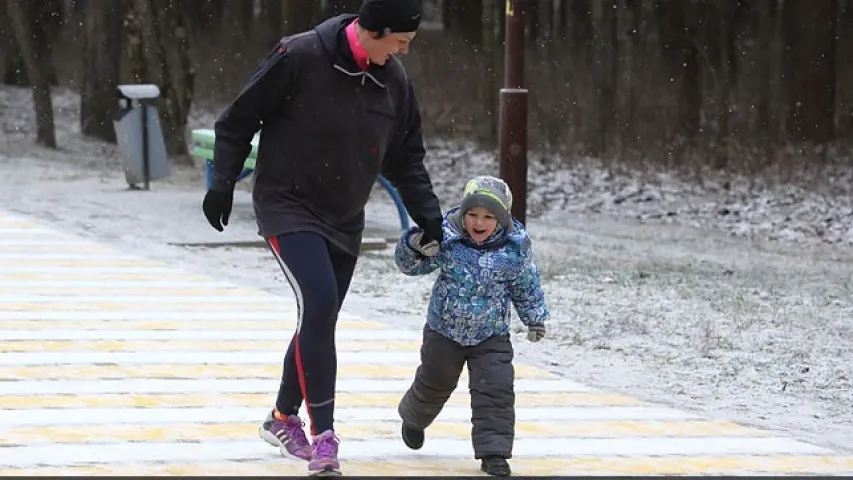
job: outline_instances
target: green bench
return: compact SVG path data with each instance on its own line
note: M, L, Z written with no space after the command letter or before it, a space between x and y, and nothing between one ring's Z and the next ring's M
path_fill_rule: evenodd
M193 149L193 154L201 159L205 160L206 170L206 186L210 189L213 164L215 133L213 129L197 129L192 131ZM256 135L251 142L252 150L245 161L243 170L238 177L239 181L249 176L254 172L258 145L258 135Z
M213 165L213 155L215 139L215 133L213 129L196 129L191 132L193 143L193 154L201 159L205 160L206 186L210 188ZM389 194L394 202L398 212L401 228L406 231L409 227L409 217L400 197L399 194L387 179L379 175L377 180ZM251 143L252 149L244 163L243 169L236 181L242 180L252 175L255 169L258 144L259 137L256 134Z

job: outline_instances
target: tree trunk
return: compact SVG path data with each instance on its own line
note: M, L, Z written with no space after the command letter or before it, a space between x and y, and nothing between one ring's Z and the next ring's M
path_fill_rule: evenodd
M708 96L708 116L715 120L716 135L710 143L712 160L711 166L718 169L726 167L729 163L728 149L730 130L730 103L737 76L736 34L739 28L739 10L726 1L715 4L704 4L700 17L705 19L703 40L705 44L712 81L712 94Z
M566 8L567 14L570 14L570 20L566 22L571 33L571 49L582 58L588 53L591 46L593 32L591 12L593 5L593 0L571 0L570 7Z
M122 21L125 13L121 10L122 2L113 2L107 3L97 0L82 0L84 3L83 28L83 68L80 117L82 133L114 144L116 140L113 124L113 117L118 107L117 100L114 93L119 82L119 72L122 43L121 39Z
M251 36L254 13L254 6L252 1L244 0L226 0L222 6L221 20L220 32L232 38L245 39Z
M48 80L47 73L43 70L44 64L40 62L35 50L39 41L38 37L41 33L37 30L32 28L33 23L22 3L27 0L6 0L7 12L18 47L22 55L27 76L30 80L33 96L36 117L37 143L52 148L56 148L56 140L52 105L51 90Z
M627 37L624 42L627 71L624 80L625 95L624 116L626 122L622 127L622 134L623 154L626 149L642 143L639 137L640 132L637 125L639 98L642 85L642 74L644 66L644 36L642 32L643 20L643 0L622 0L622 6L630 18L630 27L627 31Z
M785 51L783 58L785 75L787 79L787 93L788 115L786 125L787 137L794 142L809 142L819 144L834 141L835 135L836 40L838 15L838 0L823 0L818 2L785 2L783 8Z
M592 106L593 113L592 129L589 136L590 154L594 156L601 156L607 153L608 140L614 123L615 95L617 76L617 64L618 58L616 35L618 16L614 8L615 0L595 0L593 4L591 15L592 19L593 49L592 54L591 73L593 77L594 92Z
M756 106L756 119L758 134L763 139L773 138L770 132L775 132L771 123L772 88L773 78L771 74L773 53L775 52L774 45L774 38L776 10L775 5L777 0L758 0L758 12L759 24L757 41L759 46L756 50L760 55L757 62L758 88Z
M483 5L481 0L455 0L449 3L445 0L445 8L449 8L446 18L450 23L444 27L458 38L460 38L470 47L476 48L481 46L482 38Z
M487 144L491 147L497 146L498 122L498 93L499 87L498 64L498 54L503 52L496 49L498 33L498 29L496 24L498 3L503 4L498 0L482 0L482 9L483 15L482 26L482 57L484 61L481 84L481 96L486 116L485 129L486 129L485 138Z
M34 56L41 65L40 69L44 74L50 85L57 85L58 81L53 59L53 45L64 22L64 10L62 0L41 0L37 2L31 1L22 3L20 7L28 22L28 29L34 33L31 42ZM27 76L22 53L14 40L7 45L5 60L5 71L3 83L7 85L26 86L30 84ZM4 22L2 8L0 8L0 30L13 31L7 17ZM7 42L14 39L14 35L9 34Z
M361 0L329 0L326 5L325 17L327 18L341 14L358 13L361 4Z
M283 26L283 14L284 0L262 0L261 5L261 17L266 23L264 30L268 29L267 42L271 44L275 42L282 36Z
M308 30L314 26L319 20L319 16L314 8L305 8L302 2L305 0L284 0L282 11L283 19L283 35L291 35Z
M3 54L3 77L2 81L4 85L17 86L27 86L28 82L26 72L26 68L14 33L9 15L7 11L6 2L0 2L0 46L0 50ZM30 4L26 3L20 6L28 11Z
M541 38L542 23L540 18L541 14L543 0L534 0L526 3L525 8L526 36L527 36L526 43L529 45L535 45Z
M193 0L135 0L134 5L139 21L142 43L142 49L146 72L145 82L157 84L161 90L161 99L157 102L167 151L171 155L179 156L182 163L191 164L191 159L188 155L186 128L189 111L193 100L195 72L190 61L190 40L183 15L184 9L175 4L181 1Z
M688 9L691 3L679 0L655 3L655 10L663 56L670 70L670 77L678 80L678 91L676 101L676 112L680 133L689 140L693 140L699 134L702 105L701 72L699 62L699 52L695 44L696 24L694 17Z
M37 36L36 53L50 85L58 85L58 79L53 57L54 45L64 24L64 9L63 0L41 0L34 2L34 16L32 17L34 24L34 29L41 33Z

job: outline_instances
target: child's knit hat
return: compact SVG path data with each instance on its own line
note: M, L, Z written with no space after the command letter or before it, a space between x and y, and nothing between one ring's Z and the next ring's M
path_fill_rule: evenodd
M476 176L465 185L459 211L460 220L464 218L465 212L474 207L482 207L487 209L496 216L500 226L507 230L511 230L513 224L511 214L512 202L513 198L510 188L502 179L491 176Z

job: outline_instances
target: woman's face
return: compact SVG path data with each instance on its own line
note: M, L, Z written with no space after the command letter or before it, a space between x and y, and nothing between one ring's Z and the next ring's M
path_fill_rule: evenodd
M495 231L497 227L497 217L487 209L482 207L473 207L466 212L464 221L467 234L476 242L482 242L489 238Z
M368 36L369 40L364 45L371 63L383 66L392 55L404 55L408 53L410 44L417 32L392 33L385 35L380 38L376 38L376 33L370 32Z

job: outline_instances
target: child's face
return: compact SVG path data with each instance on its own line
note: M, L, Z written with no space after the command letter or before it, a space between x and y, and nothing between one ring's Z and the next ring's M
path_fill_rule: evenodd
M489 238L495 231L497 227L497 217L487 209L482 207L473 207L466 212L464 221L467 234L476 242L482 242Z

